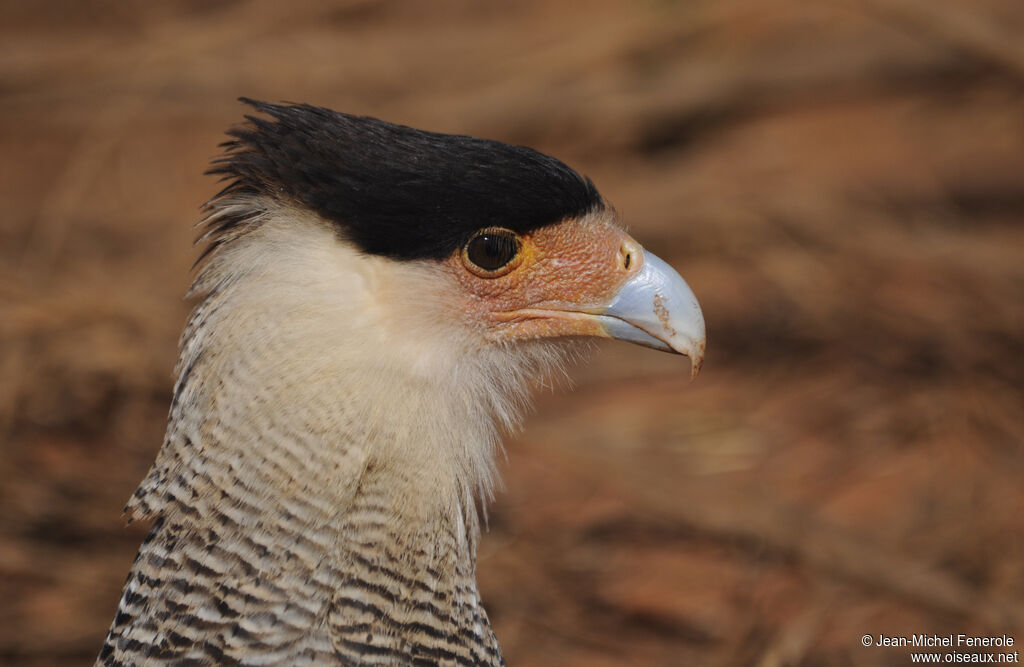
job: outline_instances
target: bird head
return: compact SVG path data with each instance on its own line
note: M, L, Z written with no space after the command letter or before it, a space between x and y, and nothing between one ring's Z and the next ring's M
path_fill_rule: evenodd
M498 425L513 426L537 373L557 367L582 338L614 338L688 356L695 375L704 356L705 328L700 308L690 288L674 270L628 235L592 183L558 160L528 148L465 136L432 133L307 105L279 105L243 100L263 114L230 131L225 153L211 169L229 182L206 206L205 251L192 293L201 298L183 338L173 415L203 414L206 422L255 421L272 407L277 430L341 434L375 451L359 460L397 461L432 481L455 469L457 477L489 495Z
M615 338L690 357L692 376L697 374L704 356L705 326L697 299L680 275L625 232L592 183L558 160L527 148L464 136L432 133L306 105L274 105L243 99L271 119L248 116L249 125L233 130L227 153L212 170L232 180L210 205L208 254L240 233L256 228L253 202L315 214L360 256L390 260L392 269L404 265L421 269L410 277L419 284L401 284L377 297L391 296L396 306L410 300L424 305L432 295L444 295L443 308L434 315L475 335L477 345L507 346L526 341L579 337Z

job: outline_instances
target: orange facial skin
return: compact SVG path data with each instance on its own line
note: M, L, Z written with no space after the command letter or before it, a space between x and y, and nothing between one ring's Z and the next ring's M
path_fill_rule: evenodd
M564 221L522 236L520 256L510 263L508 271L495 277L482 277L472 270L462 252L456 252L446 261L446 266L460 286L464 299L462 312L485 329L485 336L494 342L567 336L608 336L598 319L591 317L608 304L624 283L638 272L643 263L641 246L612 221L607 213L599 216Z

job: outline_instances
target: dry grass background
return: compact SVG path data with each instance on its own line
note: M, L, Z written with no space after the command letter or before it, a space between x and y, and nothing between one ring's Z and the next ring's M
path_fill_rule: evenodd
M190 264L195 208L217 188L202 172L224 130L244 113L236 96L305 101L418 126L525 143L559 156L594 179L644 243L681 270L703 302L709 333L708 362L692 386L683 360L623 345L603 347L594 363L575 372L576 392L543 393L525 431L509 439L504 491L494 508L478 567L484 596L511 664L907 665L906 650L861 648L862 633L1009 633L1024 642L1024 5L1016 0L768 0L512 3L222 0L146 3L8 0L0 4L0 558L0 662L20 665L87 664L98 650L142 532L122 526L119 510L148 467L161 440Z

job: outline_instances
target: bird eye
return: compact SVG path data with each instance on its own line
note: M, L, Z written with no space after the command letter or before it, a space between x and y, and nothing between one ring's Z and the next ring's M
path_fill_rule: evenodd
M518 264L514 261L520 256L521 242L517 234L508 229L500 228L489 228L479 232L468 241L463 250L463 260L466 267L474 273L483 277L495 277L506 274Z

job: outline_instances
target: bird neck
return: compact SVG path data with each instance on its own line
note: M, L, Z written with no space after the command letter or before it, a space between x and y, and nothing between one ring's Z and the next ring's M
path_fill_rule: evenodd
M224 437L231 434L261 452L256 465L221 440L193 441L174 434L163 449L182 465L170 467L160 458L135 505L158 518L136 561L108 643L113 646L147 646L145 656L161 647L148 644L166 636L182 645L169 656L217 662L260 656L281 665L305 661L361 664L370 656L392 663L410 663L415 659L466 664L502 664L501 653L478 593L475 577L477 515L468 492L445 503L425 496L417 506L409 494L395 494L395 484L417 488L429 482L407 468L393 469L385 462L370 456L354 479L338 472L359 455L346 443L335 443L334 456L305 447L313 442L281 434L268 438L258 424L214 430ZM265 472L256 483L254 465Z
M476 589L475 564L479 527L475 498L489 494L497 435L494 412L505 409L470 363L464 363L422 329L404 342L382 335L374 304L382 295L371 268L359 274L329 268L341 265L336 257L310 262L308 245L302 252L306 263L288 262L288 244L276 243L276 265L242 247L230 249L232 270L201 274L204 296L185 329L166 440L150 473L125 509L133 518L156 518L155 530L141 552L121 608L129 617L160 625L156 610L187 602L191 614L206 621L196 639L226 646L225 633L270 613L306 638L293 646L319 652L328 638L335 652L357 662L366 652L382 651L409 658L411 647L428 657L456 656L477 663L500 662L500 655ZM166 582L188 570L187 596Z

